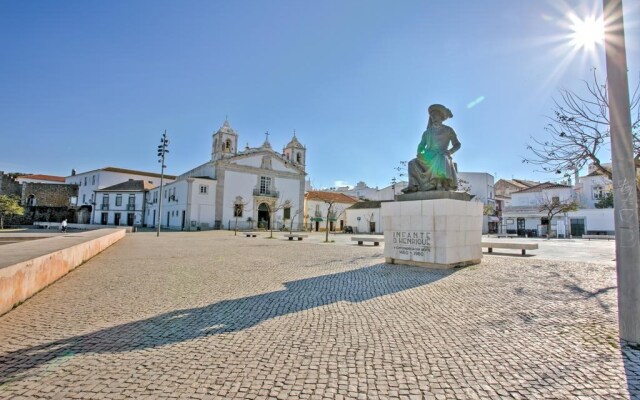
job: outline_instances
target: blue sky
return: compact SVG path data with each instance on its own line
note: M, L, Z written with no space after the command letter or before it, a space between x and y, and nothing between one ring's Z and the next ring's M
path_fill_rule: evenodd
M210 159L211 134L221 126L226 116L240 135L239 145L260 146L269 130L273 149L280 149L290 140L293 130L308 149L307 173L315 187L327 187L342 182L353 185L361 180L372 186L388 186L400 161L412 159L427 121L427 106L440 102L451 109L455 117L445 122L456 130L463 147L454 157L460 171L493 173L498 178L556 179L522 162L530 136L541 137L559 87L582 90L581 79L590 79L592 67L605 74L603 47L590 51L570 45L569 12L581 18L601 11L600 0L379 1L375 0L277 1L4 1L0 1L0 144L0 170L63 175L109 166L159 172L155 149L165 128L171 140L167 173L179 174ZM640 75L640 4L624 0L629 76L632 87Z

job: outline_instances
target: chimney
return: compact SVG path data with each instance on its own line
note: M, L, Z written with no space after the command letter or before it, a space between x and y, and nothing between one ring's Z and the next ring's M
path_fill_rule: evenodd
M76 171L77 170L73 169L71 171L71 176L75 176L76 175Z

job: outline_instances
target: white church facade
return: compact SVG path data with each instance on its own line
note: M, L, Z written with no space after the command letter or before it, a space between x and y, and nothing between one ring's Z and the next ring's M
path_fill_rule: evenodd
M237 225L239 229L268 228L280 229L284 227L300 230L304 221L300 216L304 207L306 148L298 140L295 133L281 153L274 151L268 139L259 147L238 149L238 134L225 119L223 126L213 134L211 160L179 175L175 181L168 184L163 188L161 226L179 230L232 229ZM158 221L160 188L156 187L147 193L146 226L155 226Z

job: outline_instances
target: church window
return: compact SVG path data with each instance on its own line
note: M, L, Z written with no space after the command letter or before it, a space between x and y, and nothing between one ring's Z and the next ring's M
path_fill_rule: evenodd
M206 194L208 190L208 186L206 185L200 185L199 190L200 188L200 193L202 194Z
M269 194L271 191L271 177L264 177L264 176L260 178L260 194Z
M84 186L88 185L87 184L87 178L85 175L84 180Z
M283 210L283 219L287 220L291 218L291 208L289 207L285 207Z
M234 204L234 217L242 217L243 215L243 204Z
M86 194L83 194L82 202L85 203L86 203Z
M227 151L231 151L231 140L229 139L228 138L225 142L225 150Z
M95 175L93 175L92 178L92 185L95 185Z
M116 206L121 206L122 204L122 194L117 194L116 197Z
M109 201L109 195L107 194L103 194L102 205L102 209L108 209Z
M302 158L301 153L298 152L296 155L296 159L297 163L301 163L302 162Z

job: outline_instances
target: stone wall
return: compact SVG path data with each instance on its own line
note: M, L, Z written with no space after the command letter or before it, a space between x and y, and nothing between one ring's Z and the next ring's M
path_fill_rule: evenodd
M78 197L78 186L69 184L28 183L26 182L22 184L21 199L21 204L25 206L34 205L38 207L69 207L69 201L72 196ZM35 204L29 203L29 196L35 196Z
M19 183L15 181L15 176L10 174L6 174L2 171L0 171L0 195L20 196L21 192L21 188Z

